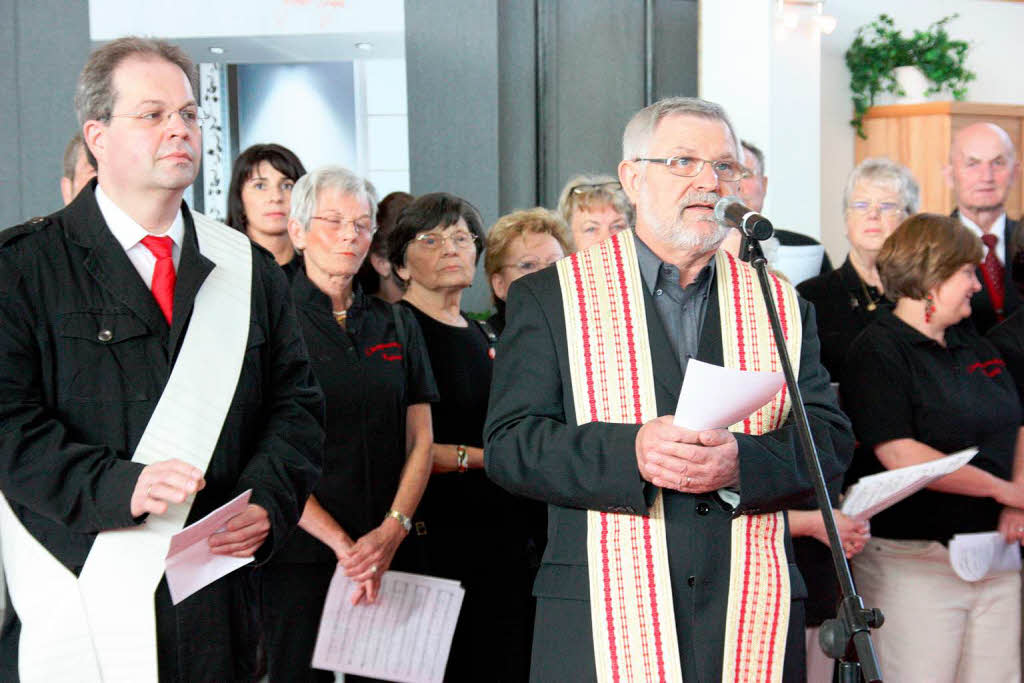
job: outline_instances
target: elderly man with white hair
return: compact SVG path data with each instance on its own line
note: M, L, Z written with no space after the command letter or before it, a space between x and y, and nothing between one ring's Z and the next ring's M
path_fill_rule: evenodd
M792 551L783 510L807 496L813 487L802 463L787 391L730 428L693 430L673 424L673 414L690 358L742 370L777 370L779 360L754 270L718 248L727 231L713 220L713 205L744 177L738 139L722 107L700 99L669 98L639 111L625 128L619 178L636 209L636 227L513 283L508 298L509 322L498 348L487 426L485 460L488 475L511 491L549 502L549 543L533 590L538 600L531 675L532 680L804 681L803 604L805 593L800 573L787 561ZM786 282L771 278L826 478L840 477L853 451L849 420L839 411L820 362L813 313Z

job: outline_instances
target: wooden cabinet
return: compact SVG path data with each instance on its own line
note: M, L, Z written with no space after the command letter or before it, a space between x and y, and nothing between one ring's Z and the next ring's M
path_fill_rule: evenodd
M952 191L946 181L944 170L948 164L951 139L958 130L971 124L984 121L995 123L1003 128L1014 143L1019 161L1024 137L1024 106L983 104L954 101L872 107L864 117L864 128L867 139L855 138L855 159L858 164L867 157L886 156L907 166L914 174L921 186L921 211L948 213L955 207ZM1021 174L1011 192L1006 207L1009 216L1015 218L1024 213L1024 174Z

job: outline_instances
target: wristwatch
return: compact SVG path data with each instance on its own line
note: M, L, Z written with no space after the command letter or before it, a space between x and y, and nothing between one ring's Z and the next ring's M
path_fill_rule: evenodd
M456 447L457 459L457 470L460 474L466 472L468 468L468 454L465 445L459 445Z
M385 520L389 518L394 518L402 525L406 532L410 532L412 528L412 523L409 517L397 510L392 509L385 515Z

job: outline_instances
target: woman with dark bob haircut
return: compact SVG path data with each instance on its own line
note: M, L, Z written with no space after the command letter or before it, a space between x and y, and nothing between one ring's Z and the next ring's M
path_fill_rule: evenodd
M461 294L472 283L483 237L480 214L468 201L444 192L420 196L402 211L388 241L389 256L396 273L407 285L401 304L413 312L423 333L441 400L432 406L433 444L433 471L418 512L423 521L430 573L461 581L466 591L446 671L445 681L525 681L528 677L531 616L528 559L528 524L521 501L488 480L483 469L483 430L491 381L494 336L460 310Z
M950 565L949 541L957 534L998 531L1008 543L1019 544L1024 536L1024 455L1021 436L1021 408L1012 378L995 347L975 332L969 321L971 296L981 288L974 272L983 254L981 241L955 218L920 213L904 221L886 240L877 257L877 267L886 296L896 301L892 315L879 316L854 341L845 361L840 393L859 443L848 477L849 483L870 474L931 461L972 446L979 450L970 463L880 513L871 520L872 537L853 562L856 583L866 605L882 609L886 623L874 635L882 671L893 681L1019 681L1021 588L1019 570L991 572L976 582L963 579Z
M290 213L291 193L295 182L307 172L296 154L279 144L256 144L243 151L235 161L229 191L227 224L245 234L254 242L270 251L291 280L301 265L288 234L287 225Z

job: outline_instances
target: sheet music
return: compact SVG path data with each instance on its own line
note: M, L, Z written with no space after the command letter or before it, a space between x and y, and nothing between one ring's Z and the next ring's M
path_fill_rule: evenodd
M972 447L933 461L887 471L862 478L847 490L841 510L846 515L861 520L866 520L879 512L908 497L937 479L953 472L969 462L977 453L977 448Z
M323 612L312 664L315 668L410 683L441 683L465 591L457 581L394 571L384 573L376 604L351 605L350 597L357 586L338 566L332 579Z
M959 577L967 581L974 582L980 580L993 573L1007 571L1019 571L1021 567L1020 545L1016 542L1008 543L999 531L974 533L956 534L949 543L950 564Z
M239 568L253 562L253 557L240 558L212 553L208 541L211 535L223 530L229 520L246 510L252 492L251 488L172 536L165 562L165 575L173 604L177 604L195 592Z
M694 359L689 359L674 418L674 425L697 431L727 427L747 417L767 403L785 384L784 372L764 372L742 371L718 366Z

